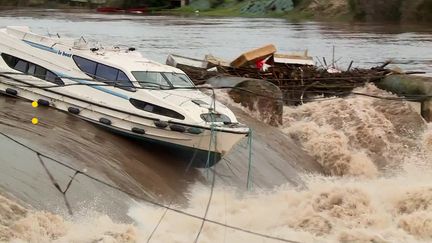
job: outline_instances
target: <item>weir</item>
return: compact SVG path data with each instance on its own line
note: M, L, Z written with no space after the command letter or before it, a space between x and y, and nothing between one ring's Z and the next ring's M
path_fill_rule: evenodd
M188 161L183 161L168 149L134 141L107 131L80 119L50 107L32 108L31 103L16 98L0 96L0 131L30 147L77 169L85 171L90 175L110 183L139 196L160 202L174 201L179 204L187 202L187 193L191 186L207 183L206 169L188 168ZM277 129L256 120L239 109L235 109L241 120L249 125L254 130L253 145L252 184L254 188L272 188L288 182L294 185L302 184L301 172L319 173L323 170L308 154ZM5 172L0 179L0 191L8 192L21 201L41 210L48 210L55 208L60 212L66 212L63 196L52 184L47 173L35 153L1 135L0 140L0 170ZM77 175L66 195L73 212L94 205L105 205L101 208L95 206L94 210L109 215L115 219L125 219L133 198L99 184L81 175ZM245 192L248 169L248 151L245 140L226 156L226 160L220 162L216 168L218 182ZM63 167L46 158L43 161L54 178L64 191L75 171ZM39 124L34 126L31 122L32 117L39 117Z
M256 111L266 118L266 123L274 126L278 126L282 124L283 108L283 95L280 89L275 85L269 82L263 80L250 78L226 76L222 75L208 79L206 83L216 88L232 87L229 92L230 96L236 103L240 103L243 107L247 107L251 111Z
M419 76L411 75L406 75L403 74L399 75L392 75L386 76L382 81L375 83L378 87L394 93L401 96L407 96L410 100L421 103L421 107L420 112L424 119L429 122L432 121L432 77Z

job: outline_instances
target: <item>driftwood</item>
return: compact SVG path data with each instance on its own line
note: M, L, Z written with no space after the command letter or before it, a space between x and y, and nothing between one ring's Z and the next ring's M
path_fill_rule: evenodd
M345 71L338 70L335 66L339 59L335 60L335 47L333 47L333 52L332 61L328 62L325 57L316 59L321 65L321 67L316 66L313 60L306 50L304 54L280 54L274 45L267 45L241 54L238 58L231 62L227 62L211 55L207 55L203 60L176 55L169 55L167 59L167 64L182 69L197 84L202 84L214 77L234 77L258 80L263 80L275 85L282 91L284 103L288 105L295 105L314 100L318 97L339 96L343 96L349 94L354 88L362 86L366 83L380 81L393 71L385 68L392 62L388 61L379 66L368 69L353 68L353 61L351 61ZM246 89L249 87L242 87Z
M179 67L184 71L198 84L202 84L206 79L217 76L229 76L258 79L264 80L272 83L280 88L284 96L285 104L290 105L295 105L314 100L318 96L328 97L329 96L344 96L357 87L363 86L366 82L376 82L381 80L388 74L392 72L385 68L389 63L384 63L383 65L369 69L351 68L352 64L350 64L350 68L345 71L334 73L329 72L325 69L314 66L298 65L276 64L271 67L266 71L259 71L258 69L245 67L239 68L217 66L217 71L209 72L205 70L191 70L191 68L185 68Z

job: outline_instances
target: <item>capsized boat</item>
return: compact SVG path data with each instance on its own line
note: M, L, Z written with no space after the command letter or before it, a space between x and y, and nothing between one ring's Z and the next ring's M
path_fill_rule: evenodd
M195 161L193 164L210 166L228 151L249 133L249 127L239 123L231 110L211 97L199 91L184 72L176 68L154 62L145 58L133 48L120 46L106 47L86 41L83 37L76 39L63 38L59 36L42 36L31 32L28 27L11 27L0 29L0 75L4 77L0 81L0 91L32 101L38 101L40 105L51 106L70 113L83 119L127 136L157 143L168 145L189 153L195 158L201 158L197 154L211 155L213 161ZM201 156L204 160L209 156Z

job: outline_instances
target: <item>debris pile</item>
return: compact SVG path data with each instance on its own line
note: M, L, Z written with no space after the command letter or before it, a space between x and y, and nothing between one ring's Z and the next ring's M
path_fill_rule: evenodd
M385 68L390 62L370 69L352 68L353 61L344 71L338 68L334 59L329 65L325 58L317 61L319 65L309 56L307 51L300 54L278 54L275 45L267 45L260 48L249 51L242 54L237 58L231 62L226 61L210 55L205 56L203 60L174 55L168 55L167 64L178 68L184 71L197 85L202 84L215 77L227 79L229 77L239 77L244 79L248 85L242 85L237 82L232 83L233 88L241 86L243 90L249 90L249 93L245 92L244 97L250 96L251 93L255 93L253 87L257 86L250 80L261 80L272 84L278 87L281 92L271 91L272 97L263 97L269 99L279 99L274 104L266 107L276 107L286 105L296 105L315 100L318 98L333 96L344 96L350 93L354 88L362 86L368 82L377 82L381 80L392 71ZM230 92L231 96L239 100L239 96L238 90ZM279 93L282 93L282 98L279 98ZM225 85L230 84L225 81Z

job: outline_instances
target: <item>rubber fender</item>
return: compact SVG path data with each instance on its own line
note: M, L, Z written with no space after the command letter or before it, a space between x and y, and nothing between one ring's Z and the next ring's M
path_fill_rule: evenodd
M16 96L18 93L18 91L14 89L10 88L6 88L5 92L7 92L5 93L11 95Z
M68 110L70 113L78 115L80 112L80 110L78 108L74 107L69 107Z
M171 126L170 124L170 129L173 131L182 132L182 133L186 131L186 128L185 127L180 125L172 124Z
M154 123L156 127L164 129L165 128L169 125L168 124L167 122L158 120L159 121L155 121Z
M130 130L132 130L132 132L139 134L145 134L145 130L140 128L134 127Z
M101 118L99 119L100 123L107 125L111 125L112 124L111 120L110 120L106 118Z
M187 129L187 132L193 134L201 134L203 132L202 129L197 128L193 127L191 127Z
M48 100L42 99L38 99L37 103L42 106L50 106L50 102Z

